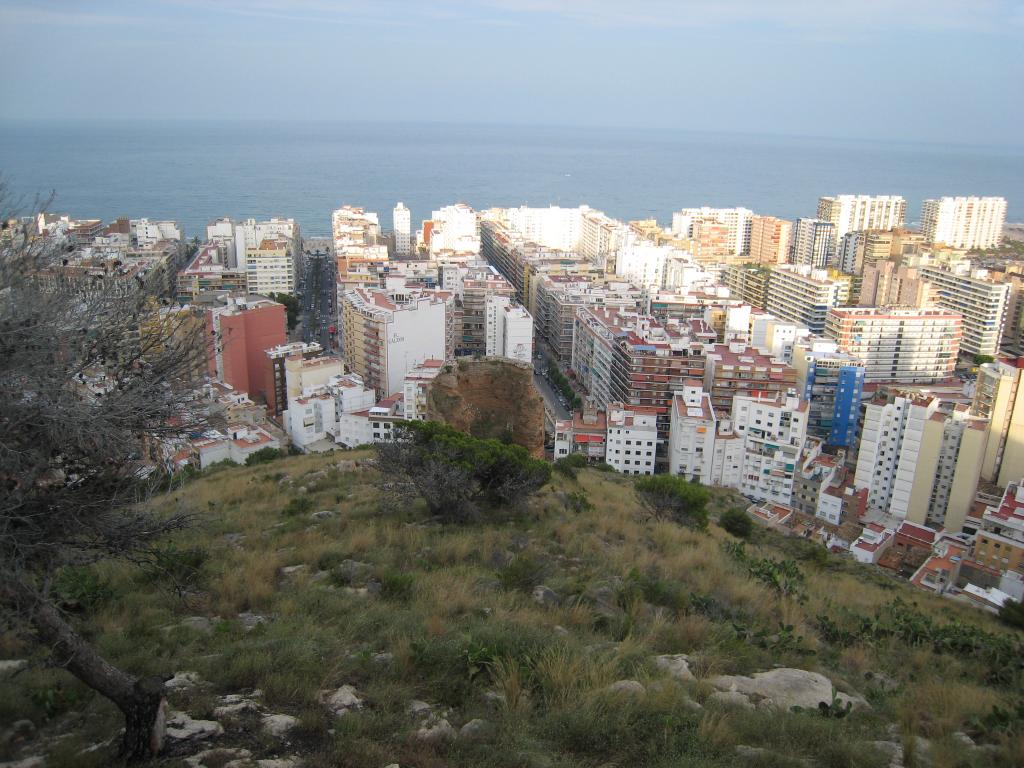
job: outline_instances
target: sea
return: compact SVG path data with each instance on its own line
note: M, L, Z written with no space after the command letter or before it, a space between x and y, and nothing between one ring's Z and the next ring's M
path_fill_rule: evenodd
M908 200L907 222L918 221L922 199L945 195L1000 195L1009 199L1008 222L1024 222L1024 146L1006 147L648 129L474 124L301 122L181 121L0 122L0 175L23 212L38 198L54 197L48 209L81 218L145 217L178 220L188 237L203 235L205 224L218 217L294 217L305 235L329 234L331 210L347 203L378 212L384 229L391 228L391 211L398 200L410 207L414 225L443 205L464 201L476 208L587 204L620 219L654 218L667 225L674 209L699 206L738 206L791 219L815 214L818 196L838 194L901 194Z

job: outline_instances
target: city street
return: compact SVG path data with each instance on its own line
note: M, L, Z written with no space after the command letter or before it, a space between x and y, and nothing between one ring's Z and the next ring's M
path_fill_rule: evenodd
M318 341L327 353L333 351L330 327L337 324L335 309L335 264L333 259L323 252L317 251L307 258L303 287L300 298L300 317L299 322L293 334L294 339L307 342Z
M543 398L548 409L554 414L555 418L561 420L568 419L571 414L569 408L561 402L559 394L544 374L547 370L548 364L548 359L546 351L539 344L535 346L535 356L532 362L534 369L534 383Z

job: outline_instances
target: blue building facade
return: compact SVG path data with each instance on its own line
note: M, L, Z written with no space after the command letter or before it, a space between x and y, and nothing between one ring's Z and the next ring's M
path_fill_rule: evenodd
M825 440L828 446L848 448L855 444L865 375L865 369L861 362L843 353L829 353L821 354L807 351L802 379L802 395L809 405L808 433Z

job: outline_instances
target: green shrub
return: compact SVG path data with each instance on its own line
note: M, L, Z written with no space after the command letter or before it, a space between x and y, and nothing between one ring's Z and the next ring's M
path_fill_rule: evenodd
M525 448L492 439L479 439L438 422L399 422L394 429L395 441L377 445L382 488L406 502L418 497L425 501L430 513L451 522L463 523L479 517L481 512L517 505L538 490L550 480L552 469L548 462L531 457Z
M586 467L588 462L582 454L571 454L561 458L554 462L554 470L559 473L567 477L575 479L579 470Z
M708 520L707 503L709 499L709 493L707 489L697 484L688 482L682 477L670 475L655 475L638 479L634 486L643 504L658 518L671 520L677 523L701 530L706 529Z
M402 573L397 571L389 570L380 575L381 589L381 597L388 600L405 601L412 596L415 584L415 575L408 573Z
M566 494L566 506L569 511L575 514L579 514L583 512L593 510L594 506L589 500L585 492L581 490Z
M314 504L312 499L307 496L299 496L291 498L283 509L283 513L287 516L294 516L306 514L312 511Z
M522 553L515 556L503 567L498 570L497 575L499 581L505 590L529 590L542 583L547 573L547 565L535 556L529 553Z
M180 591L192 590L200 584L202 576L202 568L210 555L204 546L196 545L180 548L172 543L155 550L151 571L156 579L163 579L169 577L176 589Z
M94 569L85 567L67 566L59 571L54 581L52 589L58 601L67 608L84 609L91 610L110 599L113 595L113 590L107 581L96 573Z
M729 533L738 538L745 539L749 538L753 530L753 522L749 515L745 510L738 508L732 508L723 512L719 519L719 525Z
M286 455L286 452L276 448L269 447L265 447L249 455L246 459L245 466L254 466L272 462Z
M1002 606L998 613L999 620L1005 624L1016 629L1024 630L1024 602L1015 600L1007 600Z

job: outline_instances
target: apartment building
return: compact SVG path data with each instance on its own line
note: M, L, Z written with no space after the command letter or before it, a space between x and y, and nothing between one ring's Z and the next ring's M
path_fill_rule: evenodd
M997 247L1001 242L1007 207L1006 199L1001 197L971 197L946 197L924 200L922 207L922 233L927 242L944 244L955 248L982 249Z
M332 212L332 239L339 283L344 283L351 273L359 273L365 271L375 264L386 264L388 260L387 247L381 242L381 232L378 214L374 212L369 212L360 207L349 205L344 205Z
M318 444L338 442L339 420L344 414L349 414L373 407L376 401L374 391L364 386L360 378L353 374L345 375L333 374L319 384L305 387L290 397L284 419L286 430L294 445L305 453Z
M207 242L200 246L196 255L176 276L176 300L182 304L194 302L203 294L212 292L249 293L247 272L245 268L232 268L228 266L225 248L213 242Z
M712 261L719 260L723 257L738 256L749 253L751 238L753 211L743 208L712 208L707 206L698 208L685 208L672 214L672 232L678 237L700 240L702 228L706 233L717 230L722 232L720 252L702 254L702 259ZM713 241L713 235L706 234L709 243Z
M644 406L626 405L620 402L608 403L606 411L607 429L605 460L616 472L632 475L654 475L659 440L658 419L658 409Z
M686 259L685 254L668 245L658 245L652 242L641 240L631 236L618 252L615 275L639 287L651 290L658 290L666 286L666 273L669 261L676 257Z
M208 367L211 376L238 391L248 393L254 401L268 401L273 397L272 390L273 384L265 364L265 350L284 344L286 340L286 313L283 305L261 296L235 297L225 305L209 309L206 314L207 337L214 341L209 347Z
M834 263L837 269L850 274L859 275L868 267L887 260L894 260L899 264L903 259L920 255L925 243L924 237L920 233L904 229L893 230L859 230L847 232L838 241L836 257Z
M971 414L967 406L957 405L950 413L934 413L924 425L923 436L912 468L914 478L905 516L910 522L959 533L962 529L975 501L988 437L987 421Z
M733 295L738 297L755 308L762 309L766 307L769 280L773 270L767 266L743 264L745 265L731 265L725 270L724 279L725 285L729 288Z
M808 434L821 439L830 447L855 448L862 393L865 377L865 363L852 355L839 350L835 341L818 337L796 343L793 355L793 364L796 371L797 390L808 405Z
M574 412L570 419L556 421L554 428L554 456L556 460L572 454L581 454L590 462L604 462L605 458L607 435L607 420L605 410L585 405L581 411Z
M558 275L549 275L530 283L534 293L533 314L537 335L545 341L560 363L568 364L572 358L573 334L577 311L580 307L601 307L639 310L645 292L630 283L586 276Z
M937 398L911 395L904 396L893 390L881 390L865 405L855 475L855 486L868 489L868 509L877 516L889 515L902 519L906 518L909 508L917 458L921 449L925 425L938 410L940 402Z
M835 236L837 240L849 231L866 230L889 230L902 227L905 221L906 203L902 196L846 195L824 196L818 199L817 219L831 222L835 228Z
M533 356L533 319L523 306L514 303L508 296L491 295L486 297L485 312L485 352L487 356L504 357L526 363L531 363Z
M796 221L793 231L790 262L794 265L809 267L815 269L825 269L833 265L836 247L836 226L831 221L811 218L801 218Z
M828 311L832 308L847 305L850 293L850 282L848 277L805 266L782 265L773 268L768 281L765 305L766 311L780 318L805 326L814 334L821 335L824 331Z
M564 265L573 262L581 262L589 266L589 260L575 252L555 250L529 240L511 226L505 217L505 212L502 208L486 212L480 223L481 254L487 262L497 268L515 287L518 297L525 301L530 294L530 283L531 265L536 262L553 260Z
M790 505L794 484L794 479L806 439L807 403L801 400L792 392L764 392L750 395L736 394L731 411L731 429L742 441L742 459L737 488L746 496L783 505Z
M147 218L130 220L130 232L131 242L135 247L146 248L165 240L182 241L182 231L176 221L151 221Z
M285 241L290 252L296 263L296 270L300 269L301 237L299 226L295 220L276 217L261 221L251 218L236 222L229 218L218 219L206 227L206 240L222 246L226 260L226 266L233 269L245 267L246 255L250 249L257 249L265 241Z
M278 417L287 409L288 399L288 392L287 375L285 363L288 358L296 356L303 359L318 358L322 356L323 348L319 343L294 342L278 345L264 350L264 380L271 383L266 394L266 404L268 413Z
M704 388L710 394L712 406L719 413L728 414L734 405L734 399L737 395L752 396L763 394L772 397L794 391L796 386L796 370L791 366L741 342L708 345L705 354L705 367L703 373Z
M404 203L399 201L393 210L392 219L395 242L395 252L397 256L402 257L409 256L412 252L411 217L411 213Z
M981 478L1004 487L1024 476L1024 391L1021 386L1021 374L1024 369L1024 358L1007 358L980 365L971 412L989 424L989 436L981 469Z
M933 287L922 275L918 268L899 263L894 260L885 259L864 267L857 305L870 307L885 306L927 307L933 305Z
M424 243L432 259L470 257L480 255L480 228L477 212L466 203L456 203L432 212L430 229L424 228Z
M941 308L835 307L829 310L824 334L837 341L839 348L865 362L865 382L933 383L944 380L953 374L960 349L963 319L959 313Z
M461 283L461 300L457 302L460 315L456 330L456 355L486 354L488 335L486 305L490 297L503 297L509 300L515 296L515 289L508 280L492 267L469 268Z
M973 268L969 262L959 262L947 267L923 263L917 268L921 278L931 284L935 305L957 312L963 317L961 351L968 354L994 356L998 354L1004 326L1010 289L1010 283L992 281L987 270Z
M681 390L687 379L702 379L704 375L704 343L697 338L709 330L702 321L661 324L648 316L616 309L580 308L576 321L572 360L572 368L596 405L607 408L611 402L623 402L628 407L641 406L656 409L659 438L658 464L665 465L670 423L670 411L674 392Z
M403 418L407 420L425 420L427 411L427 397L430 386L434 380L444 369L445 361L440 359L427 359L408 372L403 383Z
M761 352L788 364L792 364L794 360L794 350L796 344L812 336L810 329L800 324L782 320L772 315L762 312L752 312L749 318L749 332L747 336L749 345Z
M974 559L981 564L1002 572L1013 571L1024 574L1024 482L1014 481L1008 484L998 507L986 509L982 519L982 528L976 533L974 545Z
M668 458L668 471L672 474L682 476L689 481L707 482L711 480L718 423L709 394L703 390L703 382L698 379L684 381L682 390L674 393L671 413Z
M390 292L379 289L355 288L342 293L340 308L343 341L342 353L348 369L362 377L366 385L374 389L379 397L401 392L404 379L408 372L427 359L451 359L453 351L453 322L454 296L444 291L418 290Z
M760 216L756 215L751 217L751 229L749 251L749 262L770 266L787 263L789 259L793 230L792 222L771 216Z
M295 294L299 273L299 263L300 259L289 241L282 239L264 239L257 246L246 248L244 261L248 290L258 294L281 293L291 295Z

